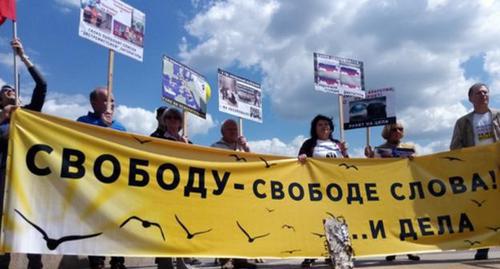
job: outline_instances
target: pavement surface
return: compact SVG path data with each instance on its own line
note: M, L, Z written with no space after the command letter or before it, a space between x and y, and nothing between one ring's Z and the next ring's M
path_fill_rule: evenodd
M387 262L384 257L359 259L355 261L355 268L394 269L418 269L427 268L432 269L437 268L442 269L446 268L455 269L500 269L500 248L492 248L490 251L488 260L477 261L473 260L475 251L454 251L420 255L421 261L411 261L407 259L406 255L397 256L396 260L391 262ZM44 268L49 269L87 269L89 264L86 256L69 256L43 255ZM262 263L258 263L258 268L267 269L299 269L302 259L267 259ZM132 258L126 257L126 265L128 269L156 269L153 258ZM26 258L24 254L13 254L12 261L10 268L26 268ZM214 259L199 259L203 263L190 268L211 269L221 268L218 266L214 265ZM324 269L330 268L323 260L319 260L311 268ZM108 256L105 264L108 264L109 258Z

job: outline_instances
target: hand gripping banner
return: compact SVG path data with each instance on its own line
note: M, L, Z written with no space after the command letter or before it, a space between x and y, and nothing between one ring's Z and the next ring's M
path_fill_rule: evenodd
M318 257L326 255L323 220L332 217L345 220L356 257L404 253L434 252L443 250L484 248L500 245L499 185L500 143L408 159L309 159L303 166L294 158L227 151L172 142L83 124L18 108L11 122L6 188L2 224L2 245L4 251L57 254L148 256L249 257Z

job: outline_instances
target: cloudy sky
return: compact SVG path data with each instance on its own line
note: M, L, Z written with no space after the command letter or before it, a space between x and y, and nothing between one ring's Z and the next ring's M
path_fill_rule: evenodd
M367 89L390 87L396 88L396 114L406 127L406 141L416 143L419 155L447 150L455 120L472 109L467 98L468 87L479 80L490 85L490 106L500 108L500 26L500 1L422 0L333 1L329 0L238 0L216 1L129 0L127 3L146 13L146 30L144 59L142 63L121 55L115 56L115 97L119 105L116 117L133 133L150 134L156 126L153 110L161 104L161 56L168 55L180 60L206 76L214 90L217 85L217 67L262 83L264 96L264 124L244 121L244 131L254 151L284 155L295 156L303 140L308 137L310 121L318 113L332 116L338 121L338 96L314 91L313 82L313 52L317 52L360 60L364 62ZM107 49L78 36L79 12L79 0L28 1L22 0L18 2L19 35L24 43L27 53L44 74L49 84L49 95L43 112L73 119L86 113L89 108L87 94L94 86L106 84L107 66ZM189 137L195 144L208 145L219 139L219 123L232 116L218 112L218 95L214 92L210 101L206 120L193 116L189 118ZM11 23L6 21L0 28L0 83L12 83L12 57L8 44L11 34ZM365 142L365 129L346 131L351 155L360 156ZM24 72L21 78L23 98L28 100L33 86L30 77ZM371 130L372 145L382 144L379 126ZM337 127L333 136L339 136Z

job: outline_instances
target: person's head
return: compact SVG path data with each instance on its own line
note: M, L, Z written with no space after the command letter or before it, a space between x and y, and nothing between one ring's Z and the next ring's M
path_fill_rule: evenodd
M385 125L382 130L382 137L387 141L391 143L399 143L404 136L404 129L403 125L399 122L397 122L397 123Z
M182 130L183 124L183 117L182 113L178 109L171 107L164 111L162 117L162 121L164 125L167 130L172 131L178 132Z
M221 126L221 132L223 140L230 143L234 143L237 142L238 138L238 125L235 120L231 119L226 119Z
M168 109L166 106L161 106L156 109L156 118L158 122L159 127L163 127L164 125L162 118L162 116L165 110Z
M332 120L333 119L326 116L319 114L312 120L310 130L310 134L311 138L316 139L326 140L329 139L333 139L332 134L334 130L334 125Z
M3 85L0 91L0 108L2 108L8 105L14 105L16 101L16 92L14 88L12 86L8 85Z
M476 83L470 87L468 93L469 100L473 105L475 110L481 108L486 108L488 107L489 99L489 90L487 86L485 84L481 83Z
M107 111L107 97L108 91L106 87L101 86L96 88L91 92L89 97L91 105L95 113L100 115L101 114ZM110 107L113 112L114 110L114 98L112 94L111 97L111 105Z

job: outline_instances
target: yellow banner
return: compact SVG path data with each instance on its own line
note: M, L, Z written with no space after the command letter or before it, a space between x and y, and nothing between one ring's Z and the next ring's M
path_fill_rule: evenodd
M25 110L17 110L11 122L7 187L2 224L3 249L10 252L147 256L266 257L318 257L326 255L324 231L322 220L331 216L343 216L347 222L356 256L366 256L500 246L499 184L500 143L408 159L310 159L302 166L295 158L235 152L173 142L97 127Z

